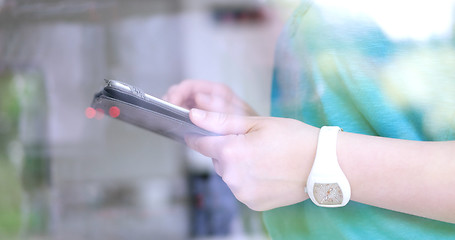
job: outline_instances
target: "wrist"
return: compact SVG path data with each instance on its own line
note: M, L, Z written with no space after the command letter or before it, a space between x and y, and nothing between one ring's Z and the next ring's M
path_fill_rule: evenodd
M302 122L303 126L303 130L298 134L302 137L299 144L295 144L296 147L299 148L300 152L298 161L302 167L299 172L300 185L301 195L301 201L308 200L309 196L305 190L305 187L312 167L314 163L315 158L317 149L318 137L321 128L314 127L310 125L306 124Z
M332 126L330 127L322 127L319 133L316 154L314 162L307 180L306 191L311 199L317 206L324 207L340 207L344 206L349 202L351 195L351 188L349 182L341 168L338 161L337 145L338 135L342 130L341 128Z

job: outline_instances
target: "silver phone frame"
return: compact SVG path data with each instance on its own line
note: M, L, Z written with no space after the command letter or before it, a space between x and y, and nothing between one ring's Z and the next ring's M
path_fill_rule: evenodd
M144 92L143 91L143 95L146 99L146 100L154 102L158 102L176 110L180 111L186 114L189 114L189 110L179 106L173 104L153 96ZM119 81L110 79L105 79L106 83L107 86L123 90L133 94L135 94L134 90L128 85Z

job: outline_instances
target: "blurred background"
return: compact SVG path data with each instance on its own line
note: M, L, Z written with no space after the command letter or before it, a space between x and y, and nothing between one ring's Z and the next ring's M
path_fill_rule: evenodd
M110 118L88 119L84 114L94 95L104 84L103 78L115 79L135 85L153 95L162 96L170 86L187 78L202 79L226 83L248 102L262 115L268 115L270 84L273 62L274 47L284 21L298 1L218 0L0 0L0 239L69 239L267 239L259 213L250 210L236 200L223 182L213 172L210 160L189 150L185 146L138 128Z

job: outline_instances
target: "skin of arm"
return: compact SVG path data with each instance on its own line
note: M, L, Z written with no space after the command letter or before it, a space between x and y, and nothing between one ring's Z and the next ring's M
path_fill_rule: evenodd
M413 141L379 137L342 132L338 135L337 151L339 163L346 175L351 185L352 193L351 200L383 208L438 220L455 223L455 193L454 189L455 183L455 141L433 142Z
M216 172L222 177L238 200L244 203L253 210L262 211L293 204L308 199L308 195L303 191L314 160L319 129L295 120L282 118L238 116L192 109L190 113L191 120L200 127L226 135L219 137L190 137L186 139L188 146L213 159ZM341 132L338 137L337 152L339 162L351 185L351 200L383 208L452 223L455 223L455 157L455 141L439 142L423 142L393 139Z
M236 95L226 85L202 80L187 80L170 88L164 99L177 105L188 108L197 108L205 110L191 109L190 114L191 120L200 127L225 135L218 137L186 137L188 146L213 159L214 169L222 177L238 200L255 210L262 211L297 203L309 199L304 190L315 156L319 129L293 119L265 117L246 117L257 115L253 109ZM350 182L352 192L351 200L383 208L452 223L455 223L455 157L455 141L437 142L427 142L411 141L340 132L338 135L337 152L339 164Z

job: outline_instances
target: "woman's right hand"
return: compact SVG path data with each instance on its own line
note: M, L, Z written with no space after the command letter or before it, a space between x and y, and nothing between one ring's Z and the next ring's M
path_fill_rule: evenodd
M227 86L225 84L201 80L184 80L184 81L171 87L162 99L176 105L189 109L196 108L208 111L225 113L237 115L252 116L256 116L257 114L248 104L241 99Z

